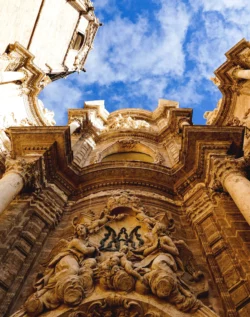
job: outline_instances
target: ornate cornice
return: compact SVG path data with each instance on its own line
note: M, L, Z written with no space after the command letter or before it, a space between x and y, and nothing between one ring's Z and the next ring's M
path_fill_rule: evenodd
M182 149L180 157L180 162L172 168L168 168L158 164L134 161L129 161L103 162L86 166L81 168L73 163L73 157L71 149L70 140L69 129L64 127L18 128L11 128L10 132L12 140L13 152L16 156L35 155L44 155L46 170L46 177L50 183L54 183L62 190L73 199L76 199L84 196L90 192L95 192L107 189L132 186L139 189L145 187L166 195L171 199L179 199L188 193L197 183L201 183L205 181L208 174L207 166L207 162L212 154L223 155L230 153L235 156L240 156L242 144L243 128L239 127L225 127L221 128L211 127L202 127L184 126Z
M237 101L238 96L241 94L241 89L246 81L245 79L240 79L235 76L236 71L240 69L250 69L250 43L243 39L238 43L226 53L227 61L218 68L215 72L216 77L213 80L220 90L223 96L222 100L218 104L217 108L211 112L207 112L205 115L208 120L206 124L220 126L229 124L229 122L232 118Z

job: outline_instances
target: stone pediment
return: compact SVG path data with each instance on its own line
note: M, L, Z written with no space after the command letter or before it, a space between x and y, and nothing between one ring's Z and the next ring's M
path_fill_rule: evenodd
M140 199L132 195L128 191L123 191L109 198L105 207L98 215L94 215L90 212L82 212L72 218L75 235L59 241L52 250L48 258L45 262L45 270L39 274L35 284L35 291L26 301L21 309L11 316L14 317L43 316L50 317L54 316L69 317L90 317L107 316L111 317L134 316L142 317L199 316L217 316L197 298L201 296L206 297L208 293L208 285L207 278L198 266L192 252L184 241L173 236L174 228L174 223L169 212L158 214L153 217L147 215L147 211L141 204Z

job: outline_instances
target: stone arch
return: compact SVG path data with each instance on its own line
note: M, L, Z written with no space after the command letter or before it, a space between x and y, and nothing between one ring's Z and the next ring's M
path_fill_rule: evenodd
M124 139L115 142L109 146L100 153L98 155L95 161L96 163L104 161L128 160L132 160L148 162L153 163L159 163L159 153L147 145L142 142L131 139Z
M98 295L93 294L91 297L84 299L78 307L74 309L70 308L66 309L61 308L42 315L40 316L53 317L94 317L98 316L109 317L129 317L133 316L140 317L192 317L219 317L211 310L205 306L200 307L196 312L190 313L180 312L175 306L170 304L165 301L159 301L149 295L142 295L135 292L125 295L112 292L105 292L102 290L97 290Z

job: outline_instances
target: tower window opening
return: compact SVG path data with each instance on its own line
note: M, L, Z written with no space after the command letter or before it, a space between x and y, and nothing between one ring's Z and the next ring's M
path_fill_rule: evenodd
M73 48L74 50L78 50L78 51L80 50L84 43L85 37L82 33L78 32L76 36L75 43L74 41Z

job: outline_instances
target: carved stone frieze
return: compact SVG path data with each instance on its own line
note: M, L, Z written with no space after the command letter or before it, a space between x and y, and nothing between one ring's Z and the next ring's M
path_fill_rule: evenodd
M45 263L45 269L43 273L39 274L35 286L36 291L27 299L22 308L11 316L38 316L45 312L52 311L62 305L71 308L85 306L84 310L75 308L70 316L126 316L130 317L141 316L160 316L156 309L155 314L134 300L130 300L122 294L135 294L145 301L150 297L158 299L160 305L167 303L172 304L175 309L184 312L195 312L203 306L196 296L207 293L207 283L203 273L199 270L192 252L183 240L172 238L170 232L174 224L164 217L160 222L156 217L147 216L138 198L125 191L117 195L109 198L103 212L97 218L89 220L90 213L82 213L72 219L75 234L73 238L61 240L53 249ZM102 298L92 301L95 289L103 294Z
M128 149L134 149L137 143L138 145L139 141L131 139L127 139L125 140L119 140L118 142L121 147L121 148Z
M126 116L121 115L123 114L118 114L118 116L114 117L112 121L108 123L106 127L103 131L103 132L107 132L113 130L132 129L132 130L143 129L147 129L151 128L150 124L146 121L145 120L141 120L133 119L130 115Z

